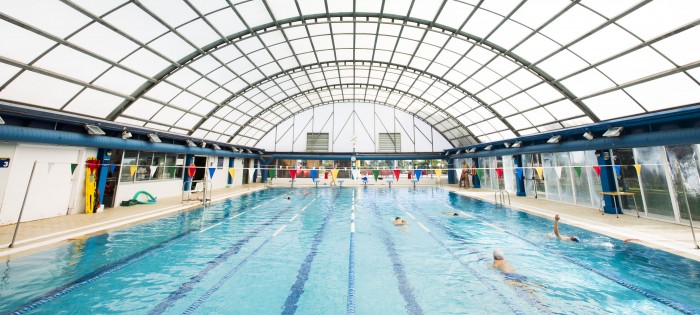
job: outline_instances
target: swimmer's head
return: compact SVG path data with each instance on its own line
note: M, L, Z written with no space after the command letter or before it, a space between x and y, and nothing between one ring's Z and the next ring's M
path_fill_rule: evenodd
M396 217L395 220L400 220L400 217Z
M455 212L454 214L453 212L453 216L459 216L459 214Z
M493 256L494 260L504 260L503 251L500 249L496 249L495 251L494 249Z
M577 242L580 242L580 239L579 238L575 236L572 236L570 237L571 241Z
M291 196L287 196L287 199L290 200L291 198Z

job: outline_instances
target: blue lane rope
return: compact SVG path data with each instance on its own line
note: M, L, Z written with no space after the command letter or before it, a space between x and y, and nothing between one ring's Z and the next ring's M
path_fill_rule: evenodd
M351 232L350 239L349 259L348 278L348 288L347 311L348 315L355 315L355 276L354 241L354 232Z
M700 314L700 310L695 309L682 303L663 297L638 287L624 280L608 274L600 270L590 266L573 257L553 251L548 248L515 233L511 232L499 225L493 223L489 223L497 226L506 233L524 241L548 253L564 259L580 267L597 274L635 292L639 293L649 298L685 314ZM475 214L471 214L481 222L486 222L482 216Z
M40 296L32 301L17 308L9 312L9 314L22 315L34 310L53 300L66 295L84 286L94 282L108 275L123 269L128 266L149 256L157 253L169 247L174 245L176 240L189 235L198 229L192 228L158 244L154 245L143 250L132 254L112 263L104 265L81 277ZM223 221L230 215L228 215L217 221Z
M196 275L192 277L186 282L182 283L175 291L171 292L168 296L152 309L147 314L161 314L164 312L179 300L186 296L209 272L227 260L232 256L238 253L244 245L270 225L277 221L282 215L288 212L292 209L293 205L290 204L289 206L278 213L255 230L249 233L242 239L238 241L216 257L207 263L207 265Z

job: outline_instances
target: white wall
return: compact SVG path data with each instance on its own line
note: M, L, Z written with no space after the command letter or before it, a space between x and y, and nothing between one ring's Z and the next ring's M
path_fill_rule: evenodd
M139 191L145 191L157 198L163 198L181 196L183 184L182 179L174 179L170 180L149 181L129 182L122 182L118 184L118 186L115 198L115 206L118 206L123 201L130 200Z
M16 222L26 193L27 197L22 221L28 221L75 213L84 212L85 206L84 188L85 174L85 160L89 157L95 157L98 150L91 148L26 144L5 144L0 147L0 156L12 156L10 168L2 170L0 174L6 174L4 185L0 179L0 189L4 188L0 208L0 224L10 224ZM78 163L75 173L71 174L70 163ZM29 186L31 172L35 161L37 162L32 181ZM14 153L9 152L14 148Z

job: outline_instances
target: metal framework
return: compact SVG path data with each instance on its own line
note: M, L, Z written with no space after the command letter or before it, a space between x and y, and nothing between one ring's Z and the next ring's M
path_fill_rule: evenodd
M367 1L287 0L206 1L202 0L97 2L81 0L61 0L37 9L21 2L0 3L0 31L12 35L0 51L0 100L16 102L239 145L253 145L276 126L295 114L323 104L360 100L392 106L428 123L455 147L500 140L700 102L700 75L696 39L700 34L700 5L695 1L664 2L660 0L612 2L510 0L504 1L418 0Z

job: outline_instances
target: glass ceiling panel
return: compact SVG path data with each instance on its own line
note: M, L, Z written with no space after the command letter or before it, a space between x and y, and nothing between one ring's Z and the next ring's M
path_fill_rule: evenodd
M634 0L615 1L585 0L580 2L535 0L521 1L394 0L390 1L253 0L249 1L156 0L72 1L31 3L10 1L0 3L0 32L6 35L0 48L0 99L45 107L215 139L249 143L298 111L322 104L356 99L386 104L418 116L444 132L450 143L464 143L466 138L499 139L690 104L700 102L698 74L700 23L700 2L661 0L643 2ZM207 115L215 115L219 121L209 127ZM88 112L95 101L101 105Z

